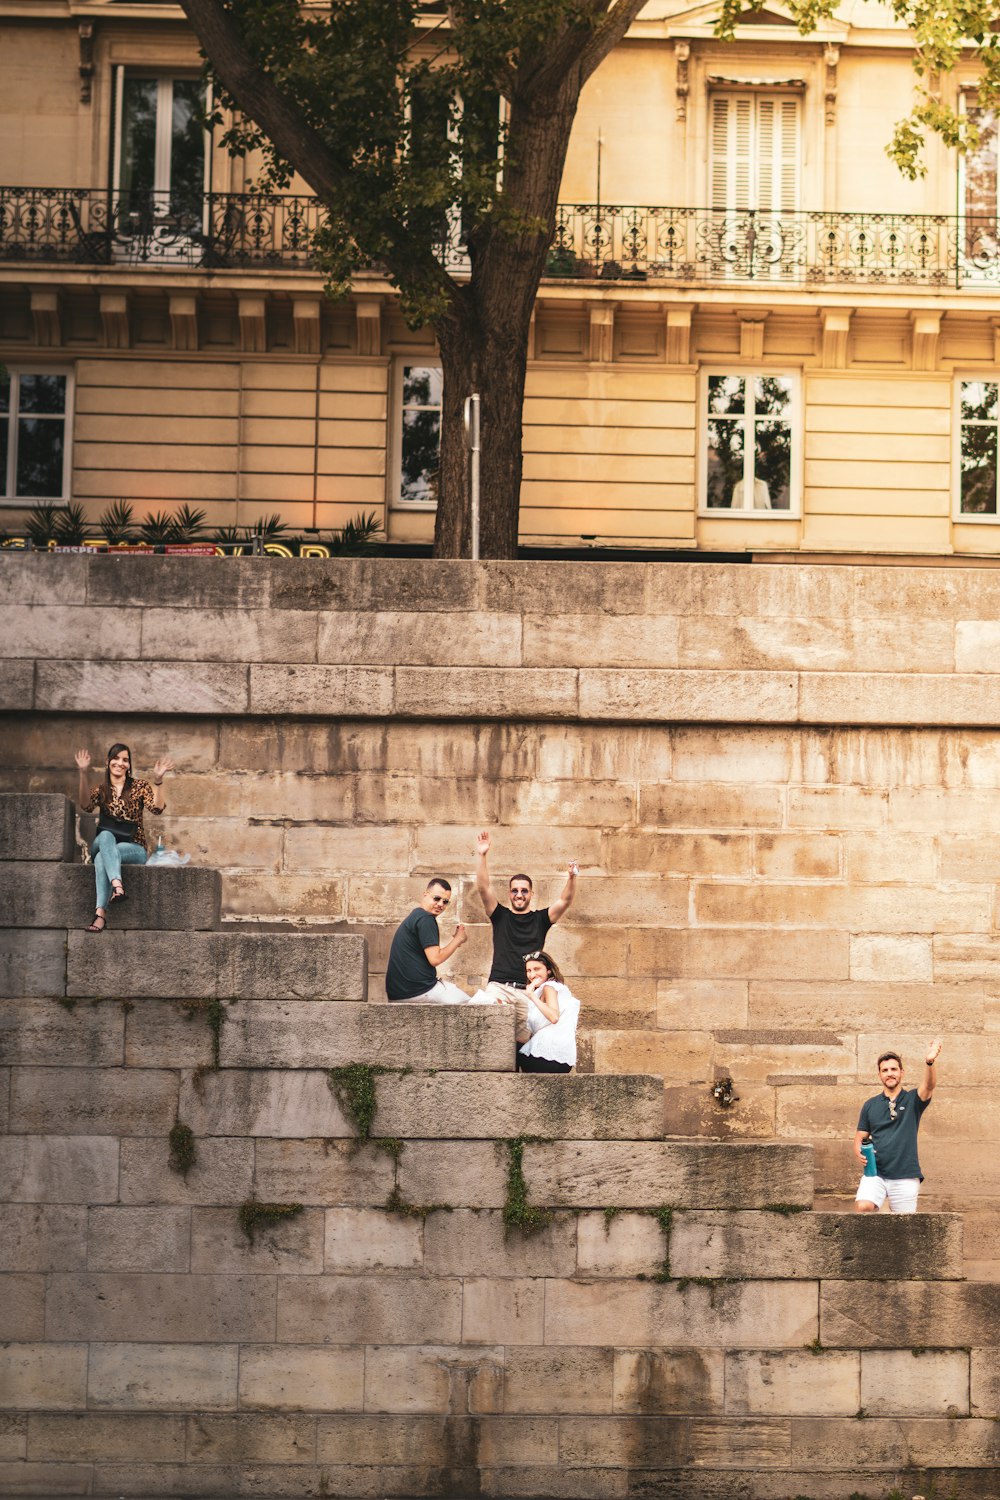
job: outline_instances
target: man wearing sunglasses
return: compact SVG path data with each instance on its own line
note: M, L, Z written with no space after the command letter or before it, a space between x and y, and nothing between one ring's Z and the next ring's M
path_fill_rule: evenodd
M877 1212L887 1199L892 1213L915 1213L920 1183L923 1179L917 1155L917 1136L920 1120L931 1099L936 1083L936 1061L943 1043L936 1039L926 1051L924 1075L918 1089L903 1089L903 1059L894 1051L886 1051L879 1056L876 1066L883 1091L867 1100L862 1107L854 1143L854 1153L865 1166L862 1144L869 1140L874 1147L876 1175L862 1174L855 1201L855 1212Z
M398 927L392 941L385 980L387 997L390 1002L468 1004L470 999L468 993L450 981L438 979L436 971L467 941L468 934L463 924L459 923L449 943L441 944L438 920L451 901L452 888L448 881L440 877L435 877L428 883L420 903Z
M485 993L487 998L503 1004L525 999L526 988L525 955L544 949L548 929L560 920L574 898L579 867L575 860L569 864L566 882L560 895L547 909L532 910L533 883L527 874L515 874L509 881L509 907L500 902L491 886L487 860L491 844L490 833L484 830L477 835L475 874L476 887L493 930L493 958Z

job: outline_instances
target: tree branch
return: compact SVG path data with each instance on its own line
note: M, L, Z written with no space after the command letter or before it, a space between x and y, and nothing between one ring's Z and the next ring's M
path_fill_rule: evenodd
M576 69L580 87L621 39L648 0L615 0L608 10L608 0L592 0L590 8L595 16L601 16L590 29L580 26L569 28L547 45L537 68L525 59L526 66L519 70L518 91L522 99L526 100L557 87Z
M329 202L348 181L349 165L336 159L326 143L256 62L232 14L217 0L179 0L223 86L241 108L268 136L281 156L295 167L319 196Z
M255 58L231 10L219 0L179 0L188 19L223 86L244 113L258 125L284 160L288 161L334 214L350 177L352 163L337 156ZM387 238L407 248L412 263L421 265L424 279L436 283L449 298L456 296L456 284L434 256L412 241L404 224L393 218L386 220ZM413 277L403 276L390 253L384 259L400 285Z

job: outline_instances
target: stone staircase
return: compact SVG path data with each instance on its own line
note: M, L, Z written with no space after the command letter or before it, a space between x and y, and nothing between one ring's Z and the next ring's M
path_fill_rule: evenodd
M0 1196L0 1495L533 1497L788 1500L939 1493L963 1500L995 1494L1000 1419L1000 1287L962 1281L962 1221L955 1215L865 1218L813 1212L812 1150L804 1145L663 1140L663 1082L647 1075L516 1076L511 1015L501 1009L368 1006L365 942L345 934L219 929L219 876L205 869L127 871L128 902L100 937L79 931L93 909L92 870L71 864L69 805L60 796L0 796Z

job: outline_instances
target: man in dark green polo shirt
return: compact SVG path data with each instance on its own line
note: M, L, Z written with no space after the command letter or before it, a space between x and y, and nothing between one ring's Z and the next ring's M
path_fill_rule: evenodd
M923 1178L918 1159L917 1137L920 1120L931 1099L936 1083L936 1061L943 1043L936 1039L926 1051L924 1076L918 1089L903 1088L903 1063L898 1053L890 1050L879 1055L877 1066L882 1092L867 1100L862 1107L854 1143L855 1154L864 1166L862 1146L868 1139L874 1147L876 1175L862 1175L855 1201L855 1212L877 1212L887 1199L893 1213L916 1213L919 1186Z

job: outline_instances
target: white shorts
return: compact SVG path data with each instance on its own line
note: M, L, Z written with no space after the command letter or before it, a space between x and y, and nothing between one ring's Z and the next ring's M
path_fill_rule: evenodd
M404 1000L392 1001L388 1003L431 1004L435 1003L446 1004L467 1004L471 1003L471 997L458 986L448 980L439 980L427 992Z
M885 1179L880 1176L862 1176L856 1195L856 1201L871 1203L880 1209L888 1197L890 1209L893 1213L904 1214L916 1213L920 1179Z

